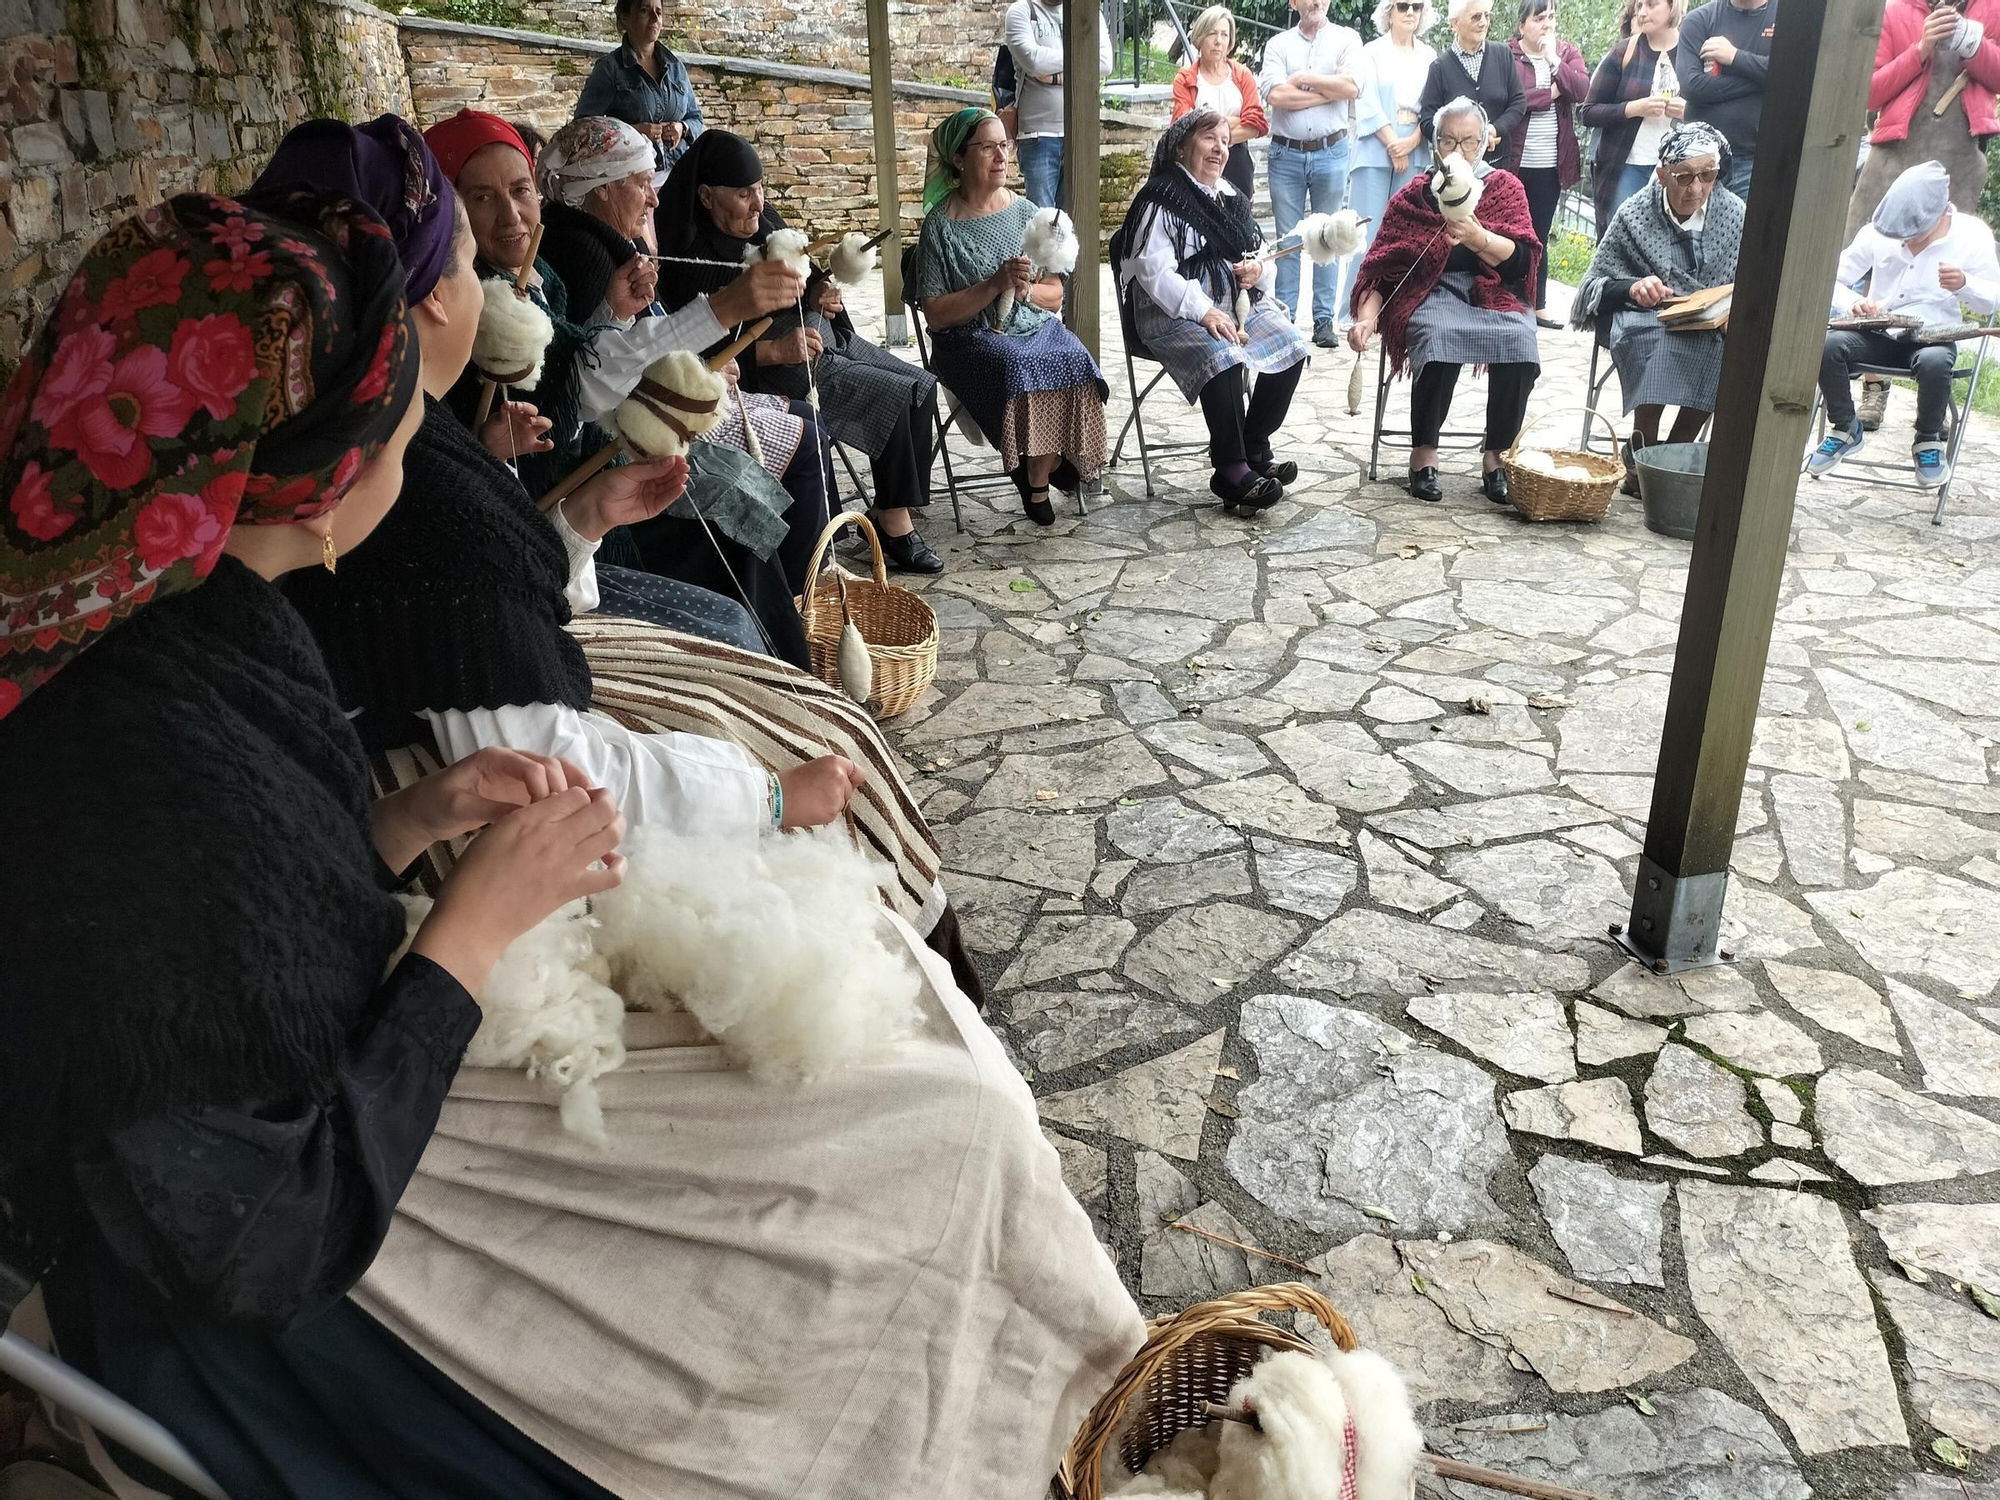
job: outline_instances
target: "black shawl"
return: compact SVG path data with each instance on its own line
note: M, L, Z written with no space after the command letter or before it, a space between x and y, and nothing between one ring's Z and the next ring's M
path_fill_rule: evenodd
M1169 219L1179 275L1196 283L1220 307L1233 308L1237 284L1233 267L1256 251L1263 241L1247 197L1225 187L1213 195L1204 191L1180 162L1180 150L1204 112L1195 112L1168 130L1157 145L1151 173L1128 210L1124 254L1131 254L1149 235L1154 218L1163 214Z
M544 234L538 258L548 264L566 287L569 316L588 321L607 298L614 273L637 254L635 246L591 213L548 199L541 208Z
M171 1110L284 1098L321 1099L331 1086L350 1032L380 985L405 923L371 839L365 766L355 732L337 708L312 636L275 587L225 555L203 587L139 612L0 724L0 818L11 852L0 864L0 908L6 912L6 1045L0 1048L0 1158L29 1159Z
M591 676L581 648L564 628L572 615L564 591L570 574L567 553L555 527L502 464L440 402L427 397L424 419L405 454L403 495L368 540L340 561L337 575L310 568L287 578L286 592L307 620L325 656L338 702L378 717L552 702L583 710L590 700Z

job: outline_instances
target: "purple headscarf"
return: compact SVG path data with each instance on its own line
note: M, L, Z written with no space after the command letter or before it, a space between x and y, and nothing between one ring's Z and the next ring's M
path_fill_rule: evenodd
M453 189L420 133L401 117L385 114L357 128L333 119L310 120L289 131L246 197L256 197L293 185L341 193L375 212L390 228L405 270L407 296L413 304L429 294L448 268L455 227Z

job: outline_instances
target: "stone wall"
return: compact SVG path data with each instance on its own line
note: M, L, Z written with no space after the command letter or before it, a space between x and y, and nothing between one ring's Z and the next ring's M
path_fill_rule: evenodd
M862 73L695 53L682 53L708 123L735 131L757 144L766 164L768 191L779 210L819 235L878 222L869 80ZM426 124L470 105L551 131L567 121L590 68L611 44L404 16L404 38L416 118ZM901 82L896 89L900 188L906 225L916 222L928 133L946 116L967 103L983 102L979 91ZM1151 146L1152 125L1108 112L1104 117L1106 227L1120 223Z
M359 119L411 107L395 18L355 0L66 0L10 0L0 12L0 375L9 375L27 338L54 300L84 249L116 221L171 194L193 189L231 191L250 181L289 125L317 114Z
M665 38L677 51L757 57L800 65L867 72L868 56L865 0L735 0L720 6L709 0L664 0ZM890 26L899 78L985 89L1007 0L890 0ZM579 39L617 41L613 0L526 0L519 6L522 28Z

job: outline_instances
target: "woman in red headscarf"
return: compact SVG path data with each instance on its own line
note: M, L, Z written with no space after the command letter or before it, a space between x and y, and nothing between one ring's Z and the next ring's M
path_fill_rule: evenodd
M345 1299L378 1252L481 1013L474 998L503 947L557 907L619 881L622 818L557 759L491 750L370 805L365 760L306 627L275 584L287 572L339 566L395 502L422 407L403 265L385 225L341 198L303 197L280 219L231 200L186 195L118 225L86 255L0 404L0 819L15 855L0 862L0 908L7 910L7 1046L0 1050L0 1258L41 1284L65 1357L160 1419L235 1497L373 1497L489 1493L602 1500L603 1493L481 1410ZM485 825L405 955L395 876L436 839Z

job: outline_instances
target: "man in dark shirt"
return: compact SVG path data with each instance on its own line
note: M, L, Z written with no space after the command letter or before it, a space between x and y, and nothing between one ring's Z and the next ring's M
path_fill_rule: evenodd
M1723 133L1731 146L1731 164L1724 185L1746 202L1756 153L1758 129L1779 0L1709 0L1686 14L1674 63L1689 119L1708 122Z

